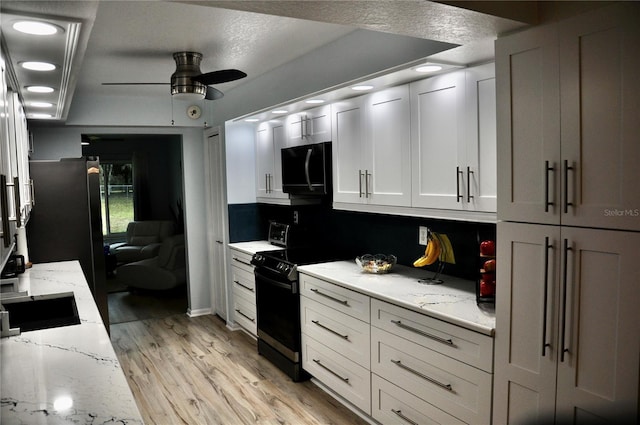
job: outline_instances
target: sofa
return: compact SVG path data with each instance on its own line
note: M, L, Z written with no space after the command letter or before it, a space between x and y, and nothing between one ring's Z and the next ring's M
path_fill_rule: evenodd
M116 270L115 276L118 282L132 288L155 290L166 290L171 289L186 283L186 265L184 235L178 234L164 239L160 246L159 252L155 257L121 265Z
M117 265L129 263L146 259L152 258L158 255L161 244L165 239L175 234L175 226L173 221L168 221L157 220L153 221L133 221L128 224L126 232L126 241L109 245L109 253L115 255Z

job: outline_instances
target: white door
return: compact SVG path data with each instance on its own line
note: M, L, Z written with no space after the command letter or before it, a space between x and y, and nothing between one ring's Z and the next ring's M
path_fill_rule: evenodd
M411 84L411 132L412 154L412 207L462 209L465 189L464 146L462 139L464 128L465 79L463 70L422 80Z
M563 22L559 30L561 71L560 78L562 142L562 159L571 169L562 172L569 179L563 186L567 192L563 204L562 224L635 230L640 230L640 174L637 169L640 162L640 102L640 80L637 75L640 68L640 24L640 8L635 1L621 6L611 7ZM565 207L565 199L570 205Z
M206 135L207 139L206 147L208 152L207 168L208 172L208 187L209 201L208 211L209 235L208 239L211 255L210 274L212 289L212 304L215 313L225 319L227 318L226 264L226 252L225 248L228 237L227 228L226 175L224 144L218 132L210 132Z
M411 151L410 126L410 111L409 88L407 84L374 93L366 97L366 139L368 148L361 153L367 164L364 185L366 202L377 205L411 206Z
M362 157L366 154L364 140L364 104L362 96L351 99L340 101L332 105L332 143L333 177L333 202L361 203L364 201L364 183L365 171Z
M555 411L556 385L558 325L557 302L559 291L559 277L560 227L500 222L497 226L497 266L494 396L493 424L542 423L553 417Z
M559 191L561 171L560 156L560 112L557 32L554 26L545 26L496 40L497 122L498 203L497 214L499 220L559 224L561 196Z

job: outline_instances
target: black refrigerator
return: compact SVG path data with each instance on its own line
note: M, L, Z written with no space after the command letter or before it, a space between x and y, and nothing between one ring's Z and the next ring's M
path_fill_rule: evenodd
M78 260L90 287L106 328L109 330L109 323L102 227L101 210L99 164L98 160L87 158L72 158L57 160L34 160L29 163L34 192L34 205L26 229L29 259L33 264L59 261Z

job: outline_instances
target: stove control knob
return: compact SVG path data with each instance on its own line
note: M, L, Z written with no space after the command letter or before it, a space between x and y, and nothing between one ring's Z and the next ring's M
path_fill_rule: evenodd
M260 265L264 263L265 259L265 258L263 255L259 254L254 254L251 263L255 265Z

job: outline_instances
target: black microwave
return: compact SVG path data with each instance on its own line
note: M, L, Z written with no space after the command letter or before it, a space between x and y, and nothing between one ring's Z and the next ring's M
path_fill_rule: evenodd
M332 156L331 153L331 142L304 145L281 149L282 182L283 192L298 195L326 195L331 193L332 180L331 171Z

